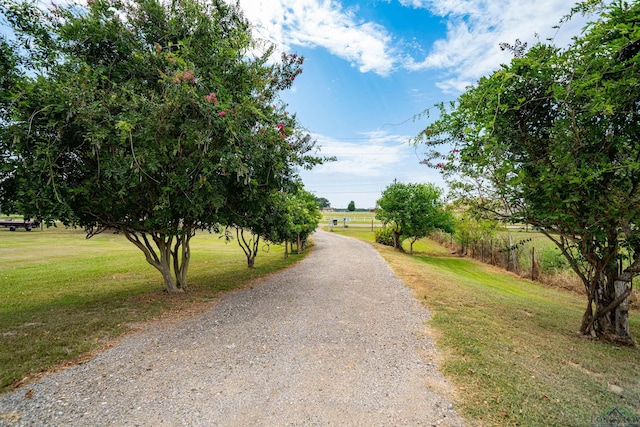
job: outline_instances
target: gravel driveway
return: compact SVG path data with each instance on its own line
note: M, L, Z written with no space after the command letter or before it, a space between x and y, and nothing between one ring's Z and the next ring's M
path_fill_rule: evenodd
M315 246L311 254L294 267L255 282L251 287L224 295L209 311L180 322L158 322L131 336L88 362L48 376L36 383L0 397L0 425L7 426L330 426L338 425L361 426L462 426L463 422L454 412L445 394L451 388L439 373L434 362L435 350L424 323L430 316L369 244L318 230L314 236Z

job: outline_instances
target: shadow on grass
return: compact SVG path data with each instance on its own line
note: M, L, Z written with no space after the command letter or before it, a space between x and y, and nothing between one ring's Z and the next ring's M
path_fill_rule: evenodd
M2 302L0 306L0 335L3 339L0 354L0 391L5 391L32 379L41 372L63 365L83 360L115 338L136 328L143 322L164 317L184 317L207 309L220 292L241 288L257 277L262 277L299 261L305 255L292 255L286 260L276 251L268 256L258 256L255 269L248 269L244 258L239 249L224 247L224 251L238 249L231 255L216 256L215 252L194 256L189 275L189 291L178 295L170 295L164 292L161 277L157 271L145 263L141 253L134 250L114 254L94 255L61 261L51 260L43 264L36 259L33 264L0 271Z

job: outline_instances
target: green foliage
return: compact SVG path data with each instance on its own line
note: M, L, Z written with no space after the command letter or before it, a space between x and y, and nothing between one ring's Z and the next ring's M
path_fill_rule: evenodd
M331 206L329 200L325 198L321 197L316 197L315 200L316 203L319 208L330 208Z
M544 247L539 255L541 267L542 271L549 274L556 274L567 270L570 268L569 264L566 259L558 249L553 247Z
M394 243L393 230L388 227L382 227L384 228L379 228L375 230L375 242L379 243L384 245L393 247Z
M355 203L354 201L350 201L348 205L347 210L350 212L352 212L356 210Z
M394 235L394 247L402 249L402 237L411 239L411 248L415 241L438 229L447 232L453 232L454 222L452 213L444 208L441 198L442 190L432 184L412 184L396 183L388 186L383 192L381 198L377 201L376 218L382 221L385 226L389 226Z
M526 52L522 51L512 61L468 90L448 109L442 106L441 118L419 137L432 147L443 145L449 148L445 154L433 150L425 162L441 170L454 191L491 217L510 222L532 224L556 243L587 288L588 304L581 328L582 332L613 336L616 340L629 341L625 309L617 309L631 291L631 279L640 273L640 238L638 201L640 197L640 112L637 107L640 99L640 2L615 2L611 4L590 1L582 3L575 11L598 11L599 15L566 51L540 43ZM620 274L616 261L624 252L631 260L629 267ZM615 289L615 281L627 286Z
M144 252L148 261L162 273L169 292L185 287L189 255L189 240L197 229L216 229L219 224L235 224L237 219L260 213L272 190L289 189L296 180L296 167L311 167L320 160L308 154L315 143L301 130L294 115L287 114L277 95L289 87L301 71L302 57L284 54L280 62L271 63L272 47L259 58L250 54L254 46L248 23L237 6L216 0L211 3L191 0L163 4L156 0L127 1L105 0L90 1L87 6L56 6L46 9L33 4L2 0L0 10L13 29L18 44L29 48L3 51L0 66L12 63L29 71L12 83L0 87L0 98L5 108L0 138L2 198L15 200L16 211L27 216L89 228L91 235L110 227L121 231ZM177 285L172 284L171 268Z
M269 224L264 229L264 235L265 239L273 243L286 245L289 242L297 242L299 246L304 244L307 239L317 228L322 217L318 208L314 195L301 188L294 193L277 192L273 193L268 208L264 213L263 220ZM299 247L299 251L303 248Z
M498 221L485 219L469 210L470 209L466 209L456 216L454 239L463 246L463 252L465 252L466 247L469 243L473 243L483 241L490 241L496 234L499 227Z
M3 38L0 38L0 123L6 123L10 120L9 113L9 109L11 105L11 93L15 90L15 86L20 76L20 72L18 68L19 61L17 56L14 52L15 47ZM9 214L15 212L15 201L16 185L14 177L14 168L12 164L11 153L5 145L0 142L0 213Z

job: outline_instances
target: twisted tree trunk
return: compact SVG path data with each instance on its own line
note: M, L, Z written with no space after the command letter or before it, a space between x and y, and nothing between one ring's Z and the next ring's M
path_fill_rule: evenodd
M174 294L188 290L187 277L187 273L190 260L190 240L194 233L193 229L187 228L183 230L183 234L178 236L161 233L154 233L134 232L122 230L125 237L143 252L148 263L158 270L162 276L165 289L168 293Z

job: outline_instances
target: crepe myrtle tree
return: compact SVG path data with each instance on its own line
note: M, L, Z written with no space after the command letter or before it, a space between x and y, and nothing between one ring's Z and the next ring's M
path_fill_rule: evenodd
M572 13L589 13L597 16L566 50L540 43L527 50L521 46L514 50L515 58L490 76L484 77L449 106L442 106L440 118L419 136L418 141L433 147L425 163L441 170L453 190L492 218L534 225L556 244L584 285L586 305L580 328L582 334L606 338L623 343L632 343L628 322L628 301L634 277L640 273L640 56L640 2L611 2L590 1L577 4Z
M4 38L0 38L0 126L9 122L9 111L11 104L11 94L15 88L17 83L21 77L21 71L18 66L19 64L19 59L15 52L15 47ZM14 171L15 167L12 160L12 155L8 148L7 144L0 143L0 213L9 214L15 212L14 203L15 188Z
M449 233L453 232L454 222L453 214L445 208L442 199L442 190L433 184L395 183L388 186L383 192L381 198L377 201L376 216L384 225L392 228L394 248L403 251L402 241L410 238L410 253L413 254L413 246L416 241L427 236L438 229Z
M315 143L308 134L296 127L295 115L292 116L283 111L281 121L271 128L262 128L255 130L262 136L262 144L256 148L252 146L245 156L245 164L253 172L242 181L233 176L226 177L226 189L230 196L226 198L225 205L219 211L222 222L235 230L237 242L247 257L248 268L253 268L260 246L260 240L268 240L274 233L274 228L278 229L282 209L279 194L285 194L290 197L296 197L304 191L293 167L299 163L309 167L326 159L308 156L295 162L291 162L291 153L286 150L270 151L270 146L283 142L298 152L306 153L312 150Z
M246 256L248 268L253 268L262 243L262 247L267 247L272 244L284 245L286 258L289 253L289 246L296 242L300 254L308 237L318 226L321 216L314 196L302 188L301 183L294 184L286 190L273 190L269 193L262 193L262 197L266 197L263 203L254 203L246 198L242 203L249 203L255 209L245 210L242 215L234 215L234 220L230 222L237 241Z
M314 195L300 186L296 189L288 192L280 191L272 194L272 200L264 217L265 225L265 239L272 243L285 245L285 258L289 253L289 246L296 242L298 254L302 251L308 238L317 228L321 219L321 215Z
M230 217L224 207L232 205L239 187L280 186L295 178L295 167L315 165L316 158L310 153L314 144L300 129L294 116L286 114L278 95L301 73L302 57L284 54L281 61L272 62L273 47L256 56L258 46L251 38L250 26L237 5L220 0L165 2L154 0L90 0L86 5L50 6L12 0L0 0L0 11L6 25L13 30L11 54L17 58L15 69L20 76L16 83L2 87L0 97L6 110L0 130L0 151L3 155L0 182L12 184L15 209L24 215L86 228L90 237L108 228L119 231L143 252L148 262L161 272L167 293L175 293L187 289L187 274L190 258L190 241L197 229L216 229Z

